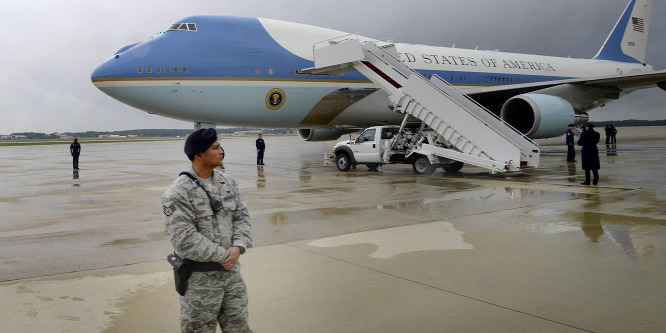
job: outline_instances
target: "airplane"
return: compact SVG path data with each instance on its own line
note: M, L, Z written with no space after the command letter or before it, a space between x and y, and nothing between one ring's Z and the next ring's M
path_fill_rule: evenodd
M401 123L403 116L389 109L388 93L356 71L327 75L305 74L299 70L313 67L313 47L317 43L350 34L342 31L271 19L227 16L190 16L173 23L155 37L120 49L92 72L91 80L99 90L119 101L152 114L193 122L196 128L221 126L296 129L300 138L306 141L327 141L366 127ZM597 54L591 60L397 43L395 47L402 62L425 77L436 74L531 138L557 137L563 134L569 123L582 124L588 120L588 112L637 90L654 87L666 90L666 71L656 71L644 62L653 0L631 0ZM377 41L368 37L358 36L362 41Z

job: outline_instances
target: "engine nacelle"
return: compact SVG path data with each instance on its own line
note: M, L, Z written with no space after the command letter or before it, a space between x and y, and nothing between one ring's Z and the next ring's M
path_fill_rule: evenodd
M306 141L323 141L336 140L340 138L343 134L343 128L336 128L334 129L298 129L297 132L300 139Z
M587 120L587 115L577 115L574 110L573 106L568 102L560 97L540 94L522 94L514 97L508 100L503 106L501 110L501 118L519 131L532 139L547 138L559 136L565 133L568 124L572 124L577 125Z

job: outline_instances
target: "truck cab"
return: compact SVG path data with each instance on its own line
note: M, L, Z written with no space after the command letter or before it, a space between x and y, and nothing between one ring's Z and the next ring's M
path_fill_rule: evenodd
M393 137L393 135L399 131L399 127L389 126L378 126L365 129L359 136L352 140L347 140L336 143L334 150L334 155L336 159L336 165L340 171L348 171L353 165L360 164L365 164L371 169L375 169L383 163L383 149L386 140Z
M437 134L430 129L421 128L417 130L401 128L397 126L374 126L366 129L354 139L337 142L334 148L334 156L338 170L346 171L359 164L364 164L371 170L377 169L380 165L401 163L406 164L412 164L414 171L418 174L432 174L437 167L441 167L448 172L455 172L462 168L463 163L433 154L428 150L423 150L423 146L430 146L425 142L440 145Z
M405 158L405 150L402 144L393 144L400 132L400 128L396 126L376 126L365 129L356 139L337 142L334 148L334 156L337 168L341 171L348 171L350 168L359 164L364 164L371 170L377 169L381 164L397 163L404 162Z

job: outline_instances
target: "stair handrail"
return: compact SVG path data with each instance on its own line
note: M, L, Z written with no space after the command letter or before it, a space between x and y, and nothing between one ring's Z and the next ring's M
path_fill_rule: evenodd
M420 77L429 85L442 93L445 97L465 111L470 115L485 125L514 146L520 149L520 145L509 138L499 130L482 119L473 112L450 96L435 85L432 82L416 71L405 65L388 52L383 52L388 55L389 55L390 59L399 64L399 67L406 69L409 74L414 74ZM360 43L367 51L384 62L386 65L391 66L399 73L406 78L410 77L396 68L393 64L387 61L385 57L380 56L371 50L367 48L365 44L372 43L370 42ZM483 110L497 118L497 116L482 106L477 103L475 104L480 106ZM379 49L382 48L373 43L372 44ZM461 95L466 96L466 95L457 90Z
M451 84L438 75L433 73L433 76L437 77L440 81L447 85L451 88L455 90L462 95L468 100L486 111L498 120L506 125L513 130L513 131L521 136L534 145L540 146L530 138L523 133L518 130L510 124L502 119L494 113L489 110L485 107Z
M486 125L515 146L519 147L520 145L514 142L499 130L482 119L466 107L454 99L418 72L403 63L388 52L384 52L384 54L388 55L390 60L393 60L393 63L387 61L386 57L383 57L366 47L366 44L372 44L379 49L383 48L370 41L369 41L361 43L361 44L367 51L379 59L383 61L386 65L391 66L404 77L408 78L411 74L415 74L422 78L427 83L441 92L452 102L464 110L470 115ZM483 106L468 96L439 76L435 74L432 75L435 76L442 82L446 84L468 100L472 102L496 119L510 128L510 129L530 143L538 148L538 144L524 134L519 131ZM409 75L402 72L406 71Z

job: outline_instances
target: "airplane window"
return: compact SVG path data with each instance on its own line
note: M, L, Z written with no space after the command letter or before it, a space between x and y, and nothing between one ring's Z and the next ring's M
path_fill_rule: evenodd
M143 69L140 65L138 68L137 66L137 73L143 73Z
M268 71L269 75L273 75L274 73L274 72L272 68L269 68Z
M156 67L156 73L161 73L161 67Z
M168 66L164 68L164 72L166 73L170 73L170 66L169 68Z
M197 31L197 28L195 23L174 23L176 24L172 24L162 31L163 32L173 31L177 30L190 31Z
M260 69L259 68L255 68L255 74L260 74Z
M182 73L187 73L188 69L187 71L187 67L182 67Z
M146 73L147 72L148 73L152 73L152 67L147 67Z
M162 32L165 32L173 30L177 30L180 25L181 24L173 24L169 26Z
M294 69L290 69L290 74L293 75L294 73Z
M179 72L179 68L177 67L173 67L173 71L174 73L178 73Z

